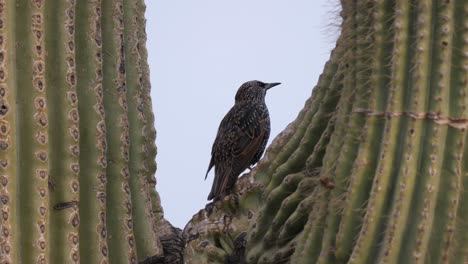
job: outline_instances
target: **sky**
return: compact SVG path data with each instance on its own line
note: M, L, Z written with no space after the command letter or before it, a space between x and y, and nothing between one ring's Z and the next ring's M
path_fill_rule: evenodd
M270 112L271 126L270 144L276 135L295 119L314 87L339 33L336 21L338 17L338 1L322 0L255 0L220 1L216 0L182 1L178 0L147 0L146 5L148 59L151 73L152 98L157 134L157 190L160 194L165 217L176 227L183 228L192 216L206 205L213 178L213 169L205 182L204 178L210 159L211 149L220 121L233 105L235 93L241 84L250 80L259 80L265 82L279 82L283 84L268 91L266 102Z

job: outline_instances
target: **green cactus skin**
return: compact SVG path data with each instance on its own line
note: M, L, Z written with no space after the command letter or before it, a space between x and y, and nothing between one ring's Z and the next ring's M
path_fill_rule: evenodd
M0 263L135 263L164 256L158 229L163 213L155 186L155 133L151 105L144 16L145 8L143 0L48 1L42 0L0 0L0 245Z
M185 251L186 263L228 263L229 258L241 252L236 247L236 238L243 232L247 233L244 250L246 263L464 263L468 260L468 212L468 196L464 190L468 187L467 100L468 84L468 3L463 0L440 1L424 0L402 1L382 0L366 1L342 1L342 32L316 87L298 117L273 141L264 158L252 172L240 178L237 186L238 202L231 195L195 215L184 231L188 241Z
M16 65L14 48L16 40L15 29L15 6L13 1L0 0L0 6L3 7L0 14L0 21L4 24L0 29L0 90L2 114L0 116L0 165L1 169L0 182L0 198L1 202L0 217L1 228L0 231L0 251L3 255L0 260L4 259L13 262L18 263L18 256L20 251L18 246L20 238L18 235L14 236L10 234L18 234L19 228L17 224L21 219L17 217L19 212L18 203L18 180L12 180L12 175L18 175L19 171L18 167L13 165L17 163L16 151L12 146L16 145L18 134L17 125L17 121L11 113L17 111L18 108L15 103L18 99L18 95L16 79L17 75L15 65ZM34 178L33 181L37 182L37 178ZM24 218L22 223L26 222Z

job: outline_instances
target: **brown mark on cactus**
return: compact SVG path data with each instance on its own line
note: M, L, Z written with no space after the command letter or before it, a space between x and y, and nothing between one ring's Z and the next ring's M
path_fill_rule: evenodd
M77 201L71 200L73 201L60 202L55 204L53 207L54 210L58 211L66 209L71 208L77 209L79 204L79 202Z

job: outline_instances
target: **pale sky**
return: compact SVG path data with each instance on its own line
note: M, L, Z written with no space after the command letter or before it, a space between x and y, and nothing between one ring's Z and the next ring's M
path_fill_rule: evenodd
M205 175L210 158L211 148L221 120L234 103L234 97L239 85L250 80L259 80L265 82L279 82L283 84L269 90L266 101L269 108L272 128L270 141L291 122L295 119L314 87L338 35L338 28L331 24L337 24L338 1L282 0L244 0L230 1L208 0L191 1L169 0L147 0L147 26L149 61L151 72L152 96L157 134L157 189L160 195L166 218L174 225L181 228L206 204L213 178L213 170L205 181Z

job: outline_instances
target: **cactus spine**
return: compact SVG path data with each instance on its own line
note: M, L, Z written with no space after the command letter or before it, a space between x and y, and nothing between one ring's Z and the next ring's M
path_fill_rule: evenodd
M238 185L239 201L233 201L231 196L217 203L208 211L200 211L185 228L188 241L185 253L189 263L222 263L240 254L247 263L462 263L468 262L467 239L467 213L468 197L464 191L468 186L467 102L468 82L468 3L462 0L446 1L417 0L407 1L378 0L372 1L342 1L342 32L321 77L310 98L296 120L277 137L256 169L241 179ZM247 235L241 248L237 239L244 231Z

